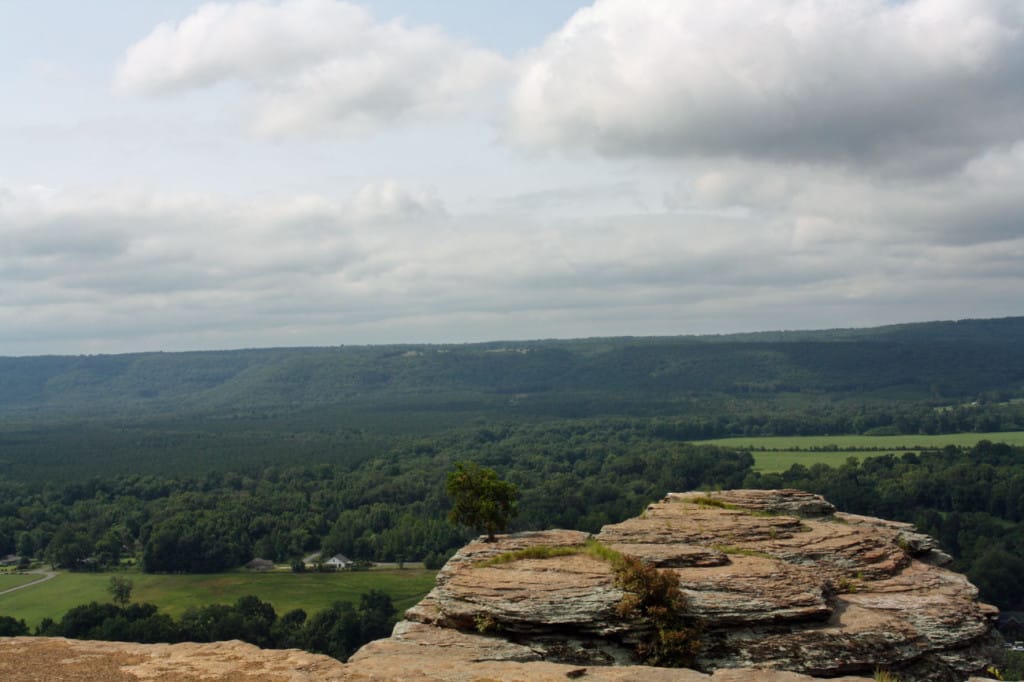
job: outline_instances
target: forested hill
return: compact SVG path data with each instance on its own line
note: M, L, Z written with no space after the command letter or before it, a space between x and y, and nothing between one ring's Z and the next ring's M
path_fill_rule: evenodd
M0 414L10 417L187 414L251 415L255 412L292 413L333 406L382 411L417 411L574 417L616 414L680 414L727 402L853 400L861 403L919 401L956 404L979 399L997 401L1024 395L1024 317L911 324L874 328L706 336L525 341L454 345L414 345L260 349L201 352L0 358Z

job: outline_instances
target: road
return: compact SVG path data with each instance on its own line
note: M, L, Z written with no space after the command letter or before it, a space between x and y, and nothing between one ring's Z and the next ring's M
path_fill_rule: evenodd
M0 596L22 589L33 586L54 578L59 574L53 571L47 571L40 569L36 569L28 572L42 576L40 578L31 582L9 588L5 590L0 590Z

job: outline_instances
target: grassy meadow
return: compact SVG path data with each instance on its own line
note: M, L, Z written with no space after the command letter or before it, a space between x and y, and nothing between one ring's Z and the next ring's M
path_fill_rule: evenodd
M16 573L12 571L0 572L0 591L2 591L35 581L40 580L43 576L36 574Z
M796 463L808 466L818 463L834 466L842 465L850 456L860 459L889 453L918 452L922 450L942 448L948 445L971 447L981 440L1024 446L1024 431L1008 432L970 433L927 435L866 436L862 435L817 436L737 437L698 441L702 444L711 444L737 450L749 450L754 458L756 470L767 473L783 472Z
M399 612L413 606L433 587L435 571L409 568L382 570L329 573L294 573L282 571L263 573L237 572L203 575L158 575L139 573L76 573L62 572L52 580L5 595L0 595L0 614L23 619L33 628L45 617L57 620L72 607L93 601L111 601L106 589L112 574L129 578L134 584L132 601L155 603L163 611L178 619L188 607L199 607L215 603L232 604L240 597L252 594L272 604L279 616L294 608L301 608L311 614L337 601L349 601L358 606L360 595L372 589L379 589L389 594ZM16 585L7 576L0 576L0 589Z

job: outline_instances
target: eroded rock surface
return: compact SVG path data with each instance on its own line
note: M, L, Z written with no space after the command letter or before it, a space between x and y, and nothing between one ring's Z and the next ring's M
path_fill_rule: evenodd
M74 682L111 681L208 682L212 680L227 682L329 682L349 679L342 663L329 657L296 650L266 650L238 641L231 641L202 644L142 644L72 640L60 638L13 637L0 639L0 680L7 682Z
M697 667L706 672L747 668L770 669L831 678L845 674L870 675L880 667L909 680L963 680L983 670L993 657L995 608L977 602L977 590L961 575L940 567L946 560L933 541L907 524L841 513L820 496L791 490L739 490L710 493L676 493L651 506L639 517L603 528L597 539L606 546L675 573L688 600L688 614L701 630ZM480 566L487 558L531 546L569 547L585 543L585 533L558 530L503 536L495 543L474 542L459 551L439 574L437 587L405 617L392 638L368 646L353 659L354 671L373 664L374 652L406 657L441 645L464 661L527 665L582 665L593 679L628 679L636 643L649 635L644 623L625 621L615 610L623 596L610 563L585 553Z
M530 547L578 547L588 539L583 532L558 530L502 536L497 543L472 542L455 555L438 575L436 588L395 627L392 637L367 644L344 665L330 658L293 650L271 651L238 642L148 645L41 638L0 638L0 679L12 682L111 680L301 682L316 680L459 682L491 680L550 681L554 680L720 682L805 682L822 677L848 682L869 680L876 669L892 671L902 680L965 680L988 665L998 640L992 628L996 610L977 601L977 591L964 577L939 566L945 559L932 540L906 524L840 513L819 496L785 490L671 494L636 518L603 528L597 539L606 547L676 573L688 601L687 616L700 627L697 671L635 665L634 645L650 635L649 624L620 617L616 608L623 596L610 562L583 552L480 566L488 558Z

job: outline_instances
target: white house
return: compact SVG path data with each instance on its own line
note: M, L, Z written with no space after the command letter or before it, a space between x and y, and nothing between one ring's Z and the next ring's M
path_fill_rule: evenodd
M353 561L341 554L336 554L329 559L323 562L324 565L338 570L351 567L354 563Z

